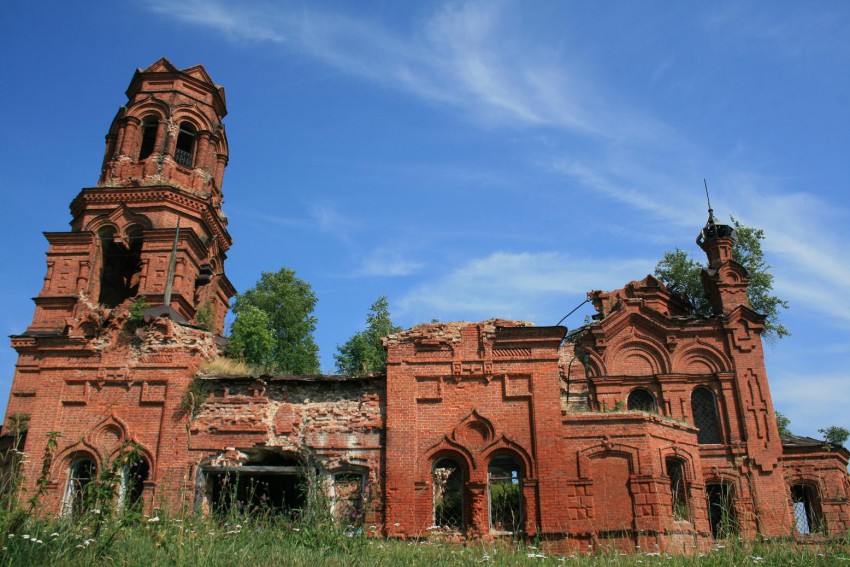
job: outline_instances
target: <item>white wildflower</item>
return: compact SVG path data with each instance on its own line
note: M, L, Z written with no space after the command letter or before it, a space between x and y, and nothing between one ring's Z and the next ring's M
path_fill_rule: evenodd
M54 532L50 534L50 537L59 537L60 534L58 532Z
M156 516L149 518L147 521L147 523L158 523L160 520L158 516Z
M21 536L23 540L24 539L26 540L30 539L30 536L28 534L25 534Z

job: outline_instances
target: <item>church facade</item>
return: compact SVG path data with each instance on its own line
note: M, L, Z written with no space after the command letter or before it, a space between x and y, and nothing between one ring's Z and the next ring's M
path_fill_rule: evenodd
M225 95L201 66L180 70L164 59L135 74L107 136L102 173L97 187L83 189L71 204L71 231L48 233L47 271L31 326L10 340L19 355L1 439L29 456L21 465L23 498L40 490L44 513L69 516L84 511L86 490L102 471L118 464L120 505L211 513L233 506L296 510L310 504L303 487L321 488L334 515L350 527L396 537L536 537L564 549L617 548L687 552L728 536L817 538L846 533L850 527L849 451L807 438L779 435L760 342L765 319L748 307L746 271L732 259L733 230L710 219L697 241L708 256L703 285L717 315L696 318L686 301L650 275L615 291L588 294L598 313L592 322L566 336L566 329L502 320L421 325L384 339L389 358L385 375L251 376L220 365L224 319L234 290L223 268L231 242L222 208L222 178L228 159Z

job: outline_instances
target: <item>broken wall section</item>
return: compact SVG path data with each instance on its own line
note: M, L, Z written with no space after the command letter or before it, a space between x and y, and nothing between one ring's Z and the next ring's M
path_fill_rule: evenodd
M217 483L222 474L255 477L268 484L269 495L283 501L286 511L294 513L307 503L292 494L292 490L304 491L315 477L328 499L333 513L342 522L355 528L363 524L379 526L382 522L382 449L384 442L385 376L346 377L338 376L264 377L260 379L250 378L210 377L198 379L199 389L206 391L209 397L197 408L190 427L190 450L196 464L196 507L203 511L215 511L220 505Z

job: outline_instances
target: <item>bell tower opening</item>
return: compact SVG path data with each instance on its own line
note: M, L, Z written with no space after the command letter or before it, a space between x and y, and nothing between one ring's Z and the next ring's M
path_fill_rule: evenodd
M137 294L139 283L139 274L141 269L142 231L141 227L136 226L128 229L124 238L118 236L114 228L110 227L101 229L98 234L101 242L102 256L102 266L100 286L99 303L108 308L113 308Z
M149 116L144 118L142 125L142 134L139 157L138 156L139 161L146 159L154 152L159 124L159 119L155 116Z
M196 132L196 127L189 122L185 121L180 124L174 157L179 165L192 168L194 159L194 151Z

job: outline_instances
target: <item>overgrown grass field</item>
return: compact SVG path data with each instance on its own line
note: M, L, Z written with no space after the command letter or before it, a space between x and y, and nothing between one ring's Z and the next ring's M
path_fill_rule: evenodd
M778 542L746 544L733 540L714 547L709 553L678 557L646 552L628 556L612 552L589 556L581 554L548 554L532 543L494 543L472 542L465 545L422 540L414 541L389 540L362 534L348 534L328 517L307 517L294 521L283 517L267 516L259 518L231 516L227 519L205 519L194 516L168 517L163 514L152 516L127 513L105 517L101 511L94 510L75 520L38 520L20 510L2 513L0 524L3 538L0 565L119 565L172 566L176 565L253 567L269 565L350 566L421 565L524 565L707 566L774 565L825 566L850 565L850 548L845 544L837 543L809 546Z

